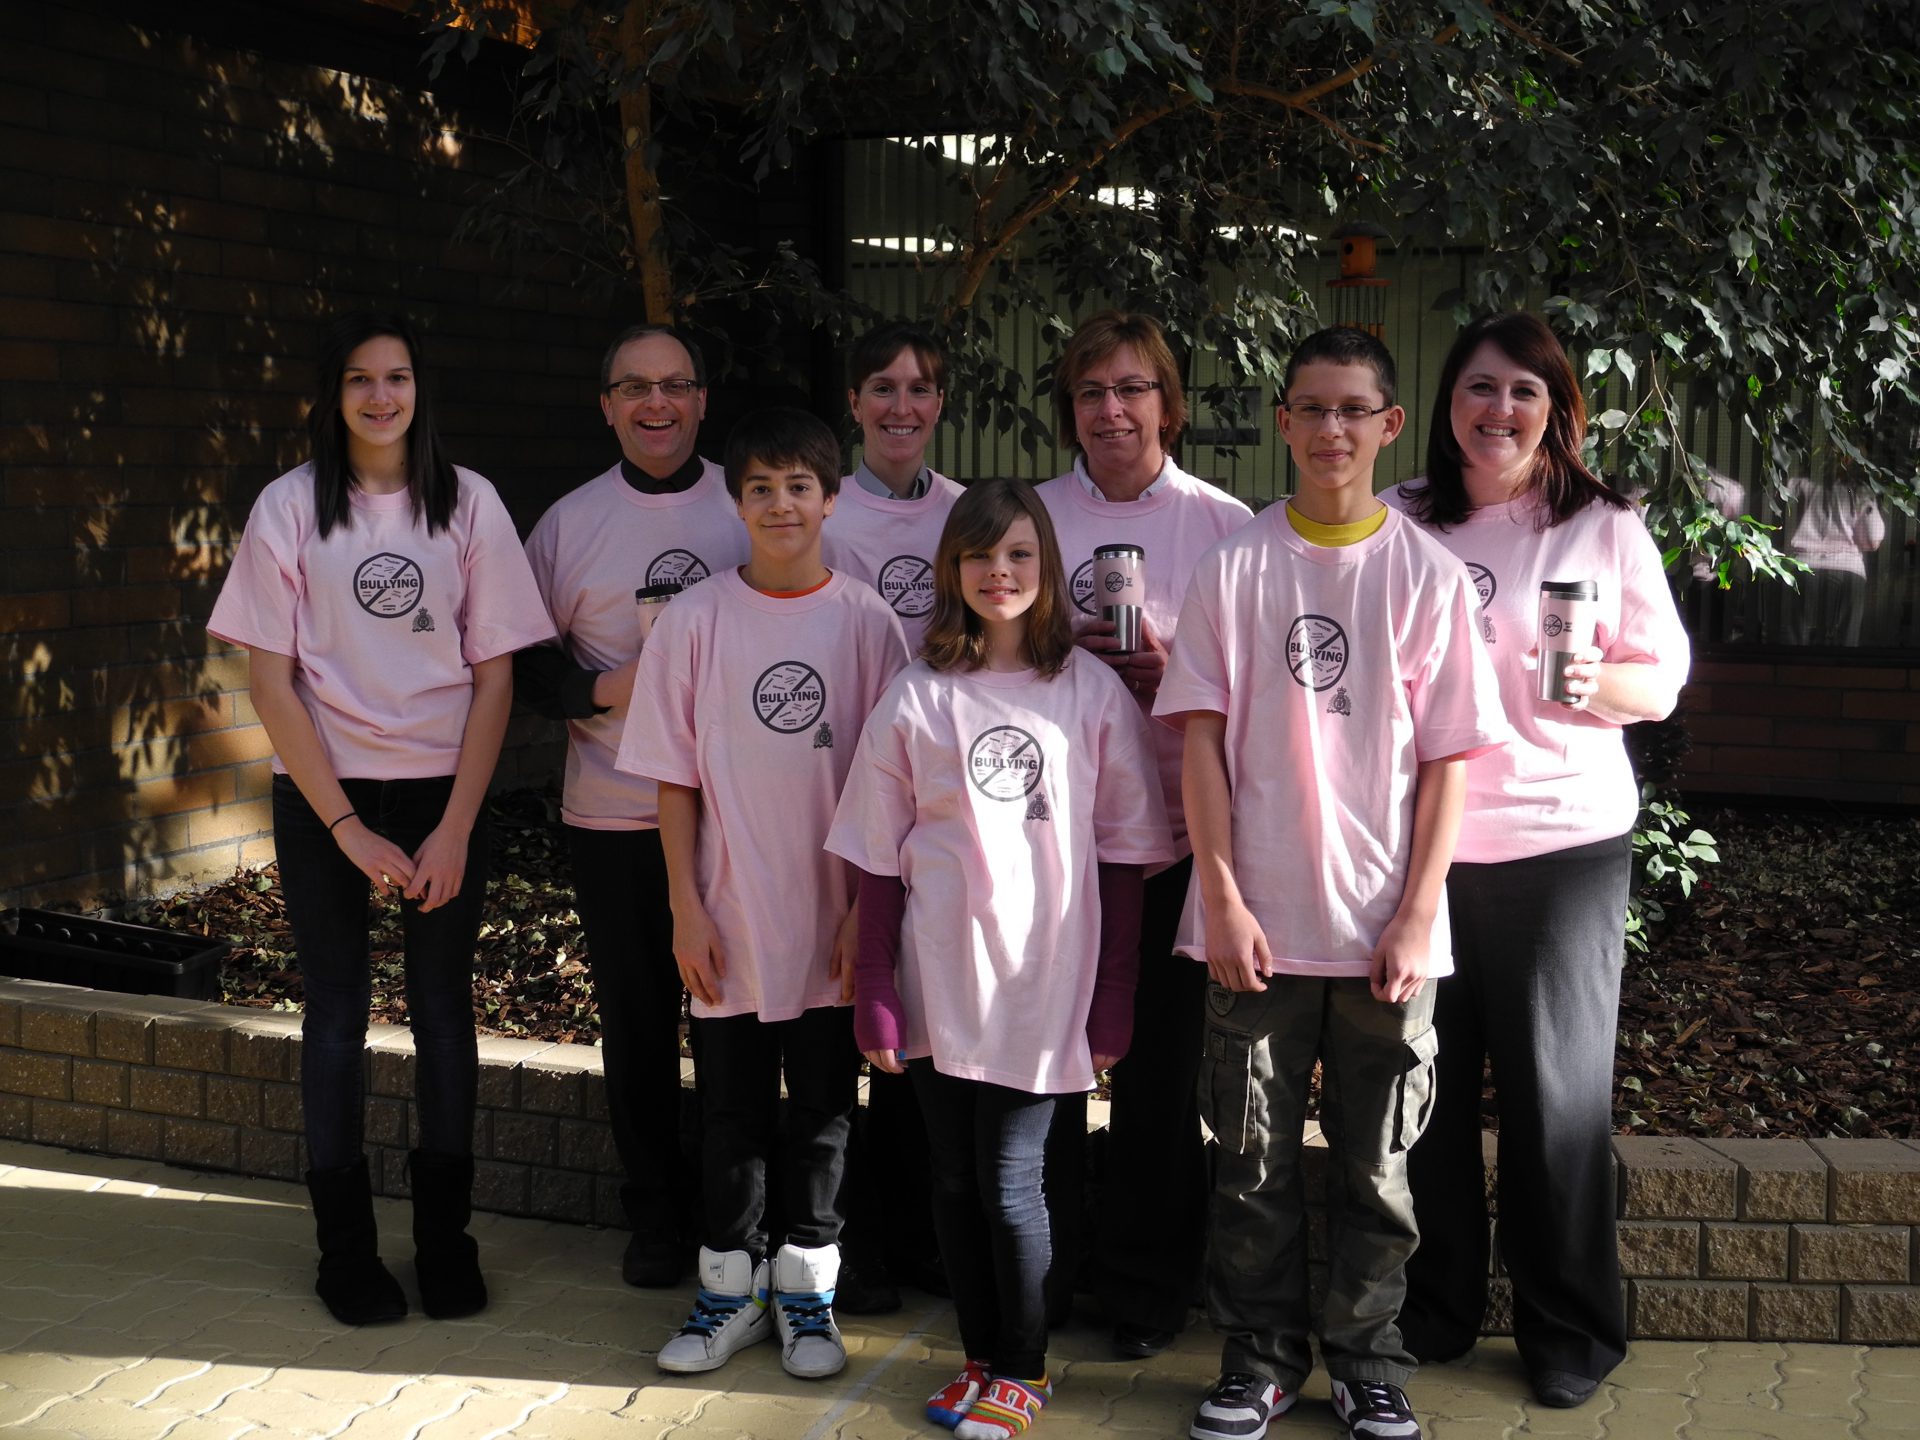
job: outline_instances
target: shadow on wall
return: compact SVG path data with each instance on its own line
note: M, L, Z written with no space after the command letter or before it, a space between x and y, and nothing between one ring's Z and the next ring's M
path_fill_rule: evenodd
M450 240L470 190L497 161L434 96L349 72L274 60L120 20L114 6L5 7L0 32L10 83L0 123L12 128L8 164L23 171L0 195L0 535L5 657L14 676L0 761L15 819L0 847L0 900L96 906L271 858L268 743L247 696L246 656L208 640L203 627L253 498L269 479L305 458L301 428L319 320L351 306L408 307L430 336L454 454L498 481L524 527L554 494L605 464L577 397L608 320L531 263L508 265ZM417 61L418 41L346 33L375 73Z

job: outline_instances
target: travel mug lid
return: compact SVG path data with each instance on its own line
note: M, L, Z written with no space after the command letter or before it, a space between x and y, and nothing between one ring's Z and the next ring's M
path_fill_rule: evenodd
M1135 558L1144 559L1144 548L1138 544L1128 543L1116 543L1097 546L1093 556L1098 559L1120 558L1130 556Z
M650 600L669 600L684 587L674 582L663 582L637 588L635 592L636 603L643 603Z
M1580 580L1578 581L1543 581L1540 587L1541 595L1557 599L1588 600L1598 600L1598 586L1594 580Z

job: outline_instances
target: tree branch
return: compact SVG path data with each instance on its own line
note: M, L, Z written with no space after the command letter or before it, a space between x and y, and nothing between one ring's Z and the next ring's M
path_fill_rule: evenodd
M1124 122L1081 164L1067 172L998 229L992 237L975 242L962 268L960 285L944 311L949 318L970 306L995 259L1031 224L1059 204L1082 180L1143 128L1193 103L1191 93L1183 92L1168 103L1139 113Z

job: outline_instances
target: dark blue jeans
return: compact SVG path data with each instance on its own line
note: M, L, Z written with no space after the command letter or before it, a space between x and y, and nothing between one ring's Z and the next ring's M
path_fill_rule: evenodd
M366 1033L371 1000L369 949L369 883L341 850L290 778L277 774L272 791L276 852L304 990L301 1081L309 1163L317 1171L350 1165L362 1154ZM412 1147L450 1156L470 1155L477 1080L477 1047L471 997L472 967L488 868L489 832L483 811L470 836L461 893L451 902L424 914L416 901L402 902L407 1013L415 1047L417 1133L410 1137ZM347 779L342 787L362 822L412 855L441 819L452 790L452 777L387 781Z
M993 1374L1032 1381L1046 1375L1046 1282L1053 1249L1042 1183L1047 1138L1057 1098L941 1074L927 1060L914 1060L908 1066L926 1121L932 1168L935 1227L954 1300L966 1357L986 1362Z

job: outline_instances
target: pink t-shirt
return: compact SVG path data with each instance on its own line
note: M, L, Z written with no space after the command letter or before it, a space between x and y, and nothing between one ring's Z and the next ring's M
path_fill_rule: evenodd
M680 493L648 495L629 486L617 466L565 495L551 506L527 539L527 555L561 639L577 665L596 670L615 670L640 652L635 589L662 583L692 584L746 561L747 532L726 489L722 469L708 461L699 480ZM561 810L566 823L583 828L611 830L654 828L657 823L657 788L653 780L616 771L614 763L625 714L613 711L571 721Z
M914 500L898 500L871 495L850 476L843 480L834 509L822 527L822 558L834 571L844 571L876 589L901 621L910 654L916 654L932 614L934 599L933 562L947 515L965 490L958 483L930 471L927 492Z
M693 1001L693 1013L703 1018L755 1013L764 1021L788 1020L811 1008L841 1004L838 983L827 975L835 935L854 900L854 881L845 865L822 848L858 742L861 727L887 684L907 661L898 621L873 590L839 573L818 590L796 598L770 598L727 569L668 603L642 652L633 697L615 762L618 769L702 791L697 853L700 894L717 930L726 965L719 1006Z
M1295 533L1278 504L1201 559L1182 611L1180 637L1154 710L1163 718L1207 710L1226 716L1225 750L1232 797L1233 872L1246 903L1264 929L1278 972L1363 977L1377 940L1399 905L1409 867L1418 763L1479 752L1508 738L1491 669L1473 630L1473 592L1459 563L1403 517L1390 512L1380 531L1348 547L1317 547ZM1198 882L1191 884L1175 950L1204 960L1205 930ZM1444 896L1431 935L1430 974L1441 977L1453 969Z
M1036 673L937 672L918 660L896 678L868 721L826 847L869 873L900 876L908 892L896 979L905 1015L905 1053L911 1058L930 1056L941 1073L1040 1094L1083 1092L1094 1082L1086 1028L1095 985L1101 924L1097 863L1163 865L1173 854L1163 804L1152 778L1147 724L1121 681L1104 663L1076 649L1064 671L1050 680Z
M218 639L295 658L294 689L309 713L335 778L394 779L446 776L455 772L471 701L472 665L552 638L553 632L510 517L489 481L472 471L457 468L459 493L448 528L432 534L412 517L410 493L351 493L351 520L319 538L310 464L270 482L256 501L207 628Z
M1162 644L1172 650L1183 597L1198 560L1212 545L1246 525L1252 517L1248 506L1224 491L1181 470L1170 459L1165 462L1156 493L1131 502L1108 502L1089 493L1081 460L1075 460L1075 470L1041 484L1037 490L1055 525L1076 620L1097 618L1100 606L1093 593L1092 558L1095 548L1111 543L1134 543L1145 549L1146 621ZM1163 725L1152 727L1163 794L1179 858L1190 852L1183 812L1180 781L1182 746L1180 734ZM1141 697L1143 714L1151 709L1151 698Z
M1467 863L1492 863L1553 852L1621 835L1632 827L1640 805L1619 725L1591 713L1536 699L1538 674L1526 657L1535 644L1541 581L1595 580L1599 587L1596 641L1608 663L1652 663L1670 671L1675 686L1684 681L1691 650L1665 577L1659 551L1636 512L1594 503L1558 525L1538 530L1536 503L1529 499L1480 507L1458 526L1421 528L1465 564L1480 599L1479 624L1516 739L1501 751L1469 766L1465 815L1455 859ZM1404 508L1405 498L1397 487L1380 496L1390 505Z

